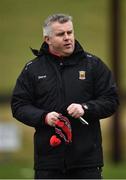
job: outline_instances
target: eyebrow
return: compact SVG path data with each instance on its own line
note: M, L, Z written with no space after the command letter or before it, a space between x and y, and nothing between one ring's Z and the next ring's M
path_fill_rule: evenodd
M65 33L65 31L60 31L62 32L57 32L56 35L64 35ZM70 30L66 31L68 33L66 34L71 34L73 31L74 30Z

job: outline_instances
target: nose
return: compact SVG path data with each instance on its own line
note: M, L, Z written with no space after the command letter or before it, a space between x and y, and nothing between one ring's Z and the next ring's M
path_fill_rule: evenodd
M64 40L68 40L69 38L69 36L66 32L64 35Z

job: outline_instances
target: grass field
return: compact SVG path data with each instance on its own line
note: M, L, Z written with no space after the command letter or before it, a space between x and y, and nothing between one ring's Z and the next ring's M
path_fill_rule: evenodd
M42 42L42 24L44 19L49 15L55 13L60 12L72 15L74 23L76 37L80 42L86 51L88 51L98 56L112 69L111 58L111 33L110 26L111 28L110 16L111 12L110 5L110 0L52 0L20 0L22 1L14 0L0 0L0 75L0 95L5 94L11 94L13 88L16 80L24 65L28 61L34 57L30 51L29 47L39 48ZM0 104L0 122L12 122L16 124L22 132L22 145L20 150L10 154L0 152L0 179L14 179L33 178L33 144L32 139L34 131L33 129L21 124L12 118L9 104ZM114 164L110 161L112 141L111 133L112 129L112 120L106 120L101 123L102 127L104 152L106 161L103 173L104 178L111 179L126 179L126 111L125 113L126 105L121 102L121 106L120 111L121 115L120 119L121 125L121 140L123 162L117 165ZM126 43L126 26L125 22L126 16L126 0L120 0L121 8L121 16L120 23L121 27L120 31L121 35L120 49L121 53L120 58L120 86L123 91L126 91L126 49L125 51Z
M2 166L0 168L0 179L32 179L34 176L33 166L33 162L29 161L14 161L14 162L10 160L11 161L3 162L2 161ZM103 169L103 178L106 179L126 179L126 162L124 163L118 164L120 165L115 165L109 162L106 162L105 167Z

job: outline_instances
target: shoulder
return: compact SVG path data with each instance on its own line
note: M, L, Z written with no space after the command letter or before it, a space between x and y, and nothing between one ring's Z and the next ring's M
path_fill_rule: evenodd
M102 59L95 55L88 52L85 52L86 58L91 65L92 63L92 66L106 66L106 65Z
M44 62L44 58L42 55L41 57L37 57L33 59L28 61L25 65L24 70L30 71L31 70L37 69L42 66L42 65Z
M27 70L32 68L37 65L39 60L37 59L39 58L34 58L36 59L29 60L25 65L24 69Z
M90 61L95 63L96 61L96 63L102 60L97 56L88 52L85 52L86 58Z
M35 58L31 60L30 60L26 63L21 71L20 76L19 74L19 78L28 77L34 77L34 75L38 72L42 71L44 68L43 64L44 60L44 59L40 57L37 57Z
M102 77L103 74L110 73L111 72L110 68L106 65L102 59L97 56L90 53L86 52L86 57L88 64L88 68L90 68L94 74L94 76L100 74Z

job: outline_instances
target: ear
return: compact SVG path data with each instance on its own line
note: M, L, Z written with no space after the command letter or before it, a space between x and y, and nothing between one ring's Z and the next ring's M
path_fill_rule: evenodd
M49 36L45 36L44 39L45 42L49 45L50 45L50 40Z

